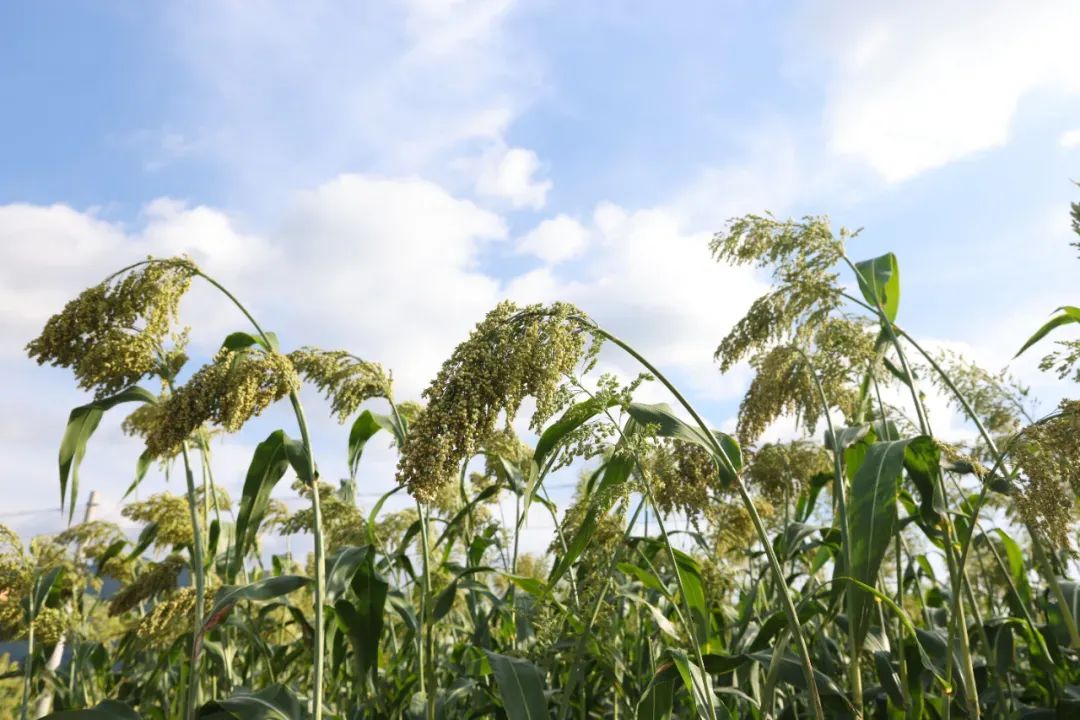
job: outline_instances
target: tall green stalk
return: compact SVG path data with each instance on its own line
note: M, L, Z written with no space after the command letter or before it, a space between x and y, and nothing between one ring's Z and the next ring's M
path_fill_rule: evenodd
M955 637L959 645L969 714L978 720L980 713L976 682L962 598L963 594L964 574L959 566L956 551L956 532L950 515L947 511L942 519L945 532L944 550L953 590L949 629L949 637L945 679L950 683L953 663L952 642ZM932 437L928 416L916 385L916 380L900 342L895 325L878 302L872 306L856 300L862 306L869 309L878 317L881 326L896 351L906 383L910 391L921 431L925 435ZM862 285L871 286L856 265L845 255L842 259L852 270ZM936 480L942 498L948 497L942 475L938 472ZM951 709L951 703L946 702L943 710L947 720Z
M312 474L310 480L312 493L312 530L314 545L315 571L315 624L311 711L314 720L322 720L324 691L323 682L325 655L325 556L321 509L313 451L305 415L298 395L294 390L289 396L300 432L306 463ZM188 265L193 274L199 276L227 297L240 311L252 325L265 347L272 348L274 343L251 313L225 286L193 265ZM139 266L152 263L175 263L175 260L160 260L150 259L129 266L117 272L114 276Z
M187 498L191 517L193 541L192 546L192 572L195 590L195 602L189 680L185 697L184 713L186 720L193 720L199 704L200 687L199 680L200 674L198 670L200 655L202 627L205 615L205 601L206 585L205 572L206 566L203 547L202 529L199 521L198 504L187 443L186 441L181 444L182 456L185 472Z
M709 443L718 463L722 463L734 478L733 484L750 516L759 540L765 550L778 592L782 600L787 621L796 645L810 697L812 710L817 720L824 720L824 714L813 665L793 600L787 586L786 579L761 518L738 473L714 434L699 414L671 381L634 348L586 318L581 317L577 320L592 332L615 344L636 360L665 386L677 401L691 416Z
M829 435L832 440L832 451L834 462L834 489L840 522L841 538L845 564L845 573L849 574L853 565L852 549L846 500L846 479L844 475L842 455L843 449L838 446L838 440L829 411L829 405L824 389L809 357L805 352L797 348L807 365L808 370L818 394ZM845 598L849 623L848 635L849 641L849 674L854 712L857 719L863 716L861 664L861 650L854 631L855 607L855 597L850 588L845 588Z
M416 505L421 523L420 532L423 558L422 562L421 631L418 635L419 665L419 676L420 686L425 698L425 720L436 720L436 694L431 669L431 653L433 649L433 634L431 618L431 606L432 594L427 512L425 507L417 500Z
M21 720L28 720L29 714L29 708L31 700L31 693L33 658L35 647L34 624L32 618L28 627L27 651L24 662L23 694L20 714ZM34 605L33 599L35 593L31 592L30 611L31 619L37 610Z

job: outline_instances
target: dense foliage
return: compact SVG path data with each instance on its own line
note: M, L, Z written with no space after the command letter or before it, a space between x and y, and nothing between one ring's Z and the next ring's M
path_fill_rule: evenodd
M716 358L722 372L747 362L754 373L732 436L710 428L660 368L571 305L496 307L453 352L418 404L396 402L389 373L369 359L305 346L288 353L225 288L186 258L151 259L124 269L71 301L27 348L36 361L69 368L95 400L73 410L60 449L61 503L74 521L80 461L101 418L124 412L123 430L145 441L132 490L154 465L184 477L186 495L159 494L125 506L124 515L144 528L134 539L110 523L90 520L27 544L0 527L0 639L25 639L28 653L20 667L0 657L0 717L115 718L620 718L644 720L745 717L1018 718L1080 717L1080 586L1075 571L1080 464L1080 403L1068 400L1041 418L1023 386L953 354L928 351L899 325L900 274L893 254L855 263L846 255L850 235L815 217L794 221L751 215L734 221L711 244L718 261L766 269L775 283L719 343ZM187 368L186 330L175 326L180 299L197 280L210 283L250 321L202 368ZM215 485L213 443L286 398L294 411L296 427L272 431L255 449L238 503ZM298 390L307 381L325 394L336 417L352 424L346 453L351 476L335 485L320 479ZM399 450L398 486L367 510L356 505L366 442L388 436ZM926 402L931 393L946 398L975 431L966 440L935 435ZM518 552L524 519L537 508L550 514L556 533L544 557ZM601 344L640 363L641 376L628 383L593 372ZM1078 340L1064 340L1042 363L1063 378L1080 378ZM310 558L264 552L267 536L310 533L315 545ZM552 476L580 477L573 503L558 509L547 494ZM1080 309L1066 306L1020 350L1080 319ZM782 418L795 418L803 436L788 443L760 440ZM635 402L641 383L658 383L671 393L672 406ZM535 445L519 440L511 424L528 397ZM291 513L270 494L288 480L307 505ZM413 508L391 513L381 510L391 495L413 496Z

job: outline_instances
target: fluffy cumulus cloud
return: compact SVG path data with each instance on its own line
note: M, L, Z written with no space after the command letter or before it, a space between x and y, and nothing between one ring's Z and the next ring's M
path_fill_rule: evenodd
M586 248L589 236L589 232L577 219L561 214L553 218L545 220L522 237L516 245L519 252L532 255L548 263L557 263L579 256Z
M479 195L507 200L516 208L524 208L540 209L546 204L547 196L552 186L552 181L539 179L540 161L535 152L522 148L497 148L484 154L479 163L479 172L476 183L476 190Z
M391 179L345 174L332 181L298 194L278 229L272 233L273 243L288 253L288 271L278 268L278 287L266 297L284 324L302 331L303 341L321 344L342 343L353 352L393 368L401 394L414 397L438 368L439 362L481 316L499 300L499 283L479 269L479 259L491 242L500 240L507 234L502 218L466 200L456 198L434 183L417 179Z
M121 224L103 219L96 210L79 211L62 204L47 206L16 204L0 206L0 315L0 359L20 355L24 346L51 314L59 310L74 292L101 281L106 275L125 264L150 256L187 254L213 272L242 273L254 257L265 263L273 260L273 252L259 239L237 231L225 213L203 206L190 207L176 200L158 199L144 207L139 228L130 231Z
M1060 146L1067 149L1071 149L1080 147L1080 128L1076 128L1065 132L1060 136L1059 141Z
M1067 0L1027 3L998 0L977 4L922 1L887 7L872 3L836 2L815 6L800 25L799 43L817 37L810 45L830 56L833 63L826 113L831 150L859 158L889 181L899 181L977 152L1004 145L1020 103L1034 92L1048 91L1066 94L1080 92L1080 70L1076 50L1076 29L1080 24L1080 4Z
M197 2L182 9L168 9L162 24L170 29L163 39L185 78L186 103L170 117L169 133L182 135L190 151L184 161L204 164L230 180L230 193L244 203L283 200L299 186L312 186L344 170L357 168L394 175L418 174L461 189L473 189L475 158L482 156L491 166L491 193L511 200L516 208L542 205L547 185L534 176L540 162L533 152L507 144L506 135L542 80L529 46L513 40L510 28L516 7L508 0L409 0L387 3L292 3L267 0L256 3Z
M510 295L523 301L567 300L579 305L607 328L631 341L657 365L671 370L704 397L714 400L731 400L741 379L719 376L711 357L722 336L765 288L752 271L721 266L712 259L708 245L711 233L688 231L677 213L665 207L633 211L608 202L596 206L587 231L593 236L589 252L572 272L546 264L514 279L507 288ZM633 368L620 360L620 367Z
M452 347L499 298L499 284L476 269L477 256L487 244L506 235L502 219L423 180L344 175L297 195L271 231L259 236L241 233L225 212L168 199L153 200L143 210L136 226L130 228L66 206L0 205L0 284L6 297L0 312L0 363L13 382L6 385L3 405L18 422L4 420L7 437L22 438L18 451L32 476L17 500L20 508L50 507L56 499L55 470L39 458L54 456L67 410L87 399L74 389L66 371L39 369L22 356L22 346L72 295L129 262L147 256L186 253L235 292L267 328L276 330L286 345L315 344L344 348L392 367L402 397L416 397ZM105 494L106 506L117 501L130 480L130 468L139 451L134 441L121 436L114 421L103 423L86 462L85 482ZM210 287L197 286L185 301L181 319L193 326L193 353L198 358L210 354L227 332L243 328L244 318ZM238 494L250 448L257 436L229 440L221 454L221 483ZM327 445L327 468L338 468L344 440L327 420L314 419L335 443ZM373 448L372 466L383 486L392 478L393 459L385 448ZM289 418L273 413L252 432L263 433L270 422L288 426Z
M66 206L11 205L0 207L0 243L5 291L13 296L0 317L3 364L20 382L6 393L5 405L20 417L26 455L52 456L66 410L83 401L63 372L38 369L20 356L23 344L75 291L96 282L119 265L145 256L187 253L232 289L267 327L276 330L286 346L310 344L344 348L391 368L401 399L417 396L452 348L488 310L504 296L524 302L564 299L577 303L607 327L633 341L653 361L712 397L732 397L733 385L719 378L709 359L718 339L761 287L750 273L720 268L708 256L708 234L687 232L671 210L630 211L612 204L600 204L586 224L561 215L545 221L522 239L519 248L538 255L541 266L504 282L484 273L481 261L508 235L503 218L426 180L347 174L293 195L280 217L259 235L242 231L234 218L219 210L163 198L148 203L130 228ZM139 450L110 423L104 423L86 464L87 481L115 504L130 478L130 464ZM182 319L193 326L195 356L207 356L226 333L242 327L243 318L207 287L197 287L185 302ZM20 507L47 507L55 501L55 480L48 464L26 463L40 475L19 498ZM227 441L221 484L238 493L246 455L257 436ZM390 486L394 461L388 448L373 448L368 466L370 491ZM342 430L334 430L329 420L315 419L318 432L334 439L326 447L326 468L337 467ZM605 368L629 376L638 371L622 358L605 357ZM574 255L584 271L568 273L560 262ZM289 419L272 415L254 433Z

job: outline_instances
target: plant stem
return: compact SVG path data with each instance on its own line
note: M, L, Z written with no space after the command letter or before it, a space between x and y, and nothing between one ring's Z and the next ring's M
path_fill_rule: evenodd
M312 710L313 720L322 720L324 691L323 682L325 655L325 572L324 545L321 506L318 490L318 482L312 447L306 419L298 394L294 390L289 396L298 425L308 467L312 474L310 480L312 491L312 531L313 535L316 583L314 603L315 607L315 628L312 688ZM193 271L225 295L250 322L268 349L275 347L271 339L244 305L223 285L192 265Z
M28 720L32 679L33 656L35 651L34 625L32 619L28 626L27 652L24 663L23 694L21 708L20 720ZM32 617L36 610L31 598L30 611Z
M427 512L423 505L417 500L416 505L419 514L421 526L420 531L423 559L422 566L421 632L418 638L420 687L425 696L426 716L427 720L435 720L436 697L430 664L433 638L430 615L431 593L430 550L429 545Z
M690 414L712 447L717 462L724 464L729 472L735 477L734 484L746 509L750 516L759 539L763 545L781 598L789 627L798 649L800 660L810 696L811 709L816 720L824 720L824 714L811 658L800 625L799 619L781 567L759 514L731 460L703 419L675 386L654 366L631 346L585 318L578 318L581 323L600 336L612 342L630 355L663 384L684 409Z
M200 693L198 668L200 655L202 627L205 613L205 562L202 541L202 529L199 521L198 504L187 442L181 444L182 457L184 465L188 503L191 517L193 541L192 546L192 572L195 590L195 601L193 631L189 678L185 700L185 719L193 720L198 706Z
M838 440L829 410L828 402L819 378L809 357L801 349L796 348L803 358L818 393L829 434L832 439L832 452L834 460L834 489L837 503L845 565L845 574L850 574L853 566L849 524L846 501L846 480L843 468L842 449L838 444ZM850 664L849 673L855 718L861 718L863 714L861 666L861 650L854 632L855 595L850 587L844 589L848 620L849 656Z
M570 666L570 676L566 686L563 690L559 713L556 717L562 718L566 716L569 710L570 698L576 688L579 677L583 669L580 660L590 631L598 616L612 581L612 570L617 564L622 546L620 546L613 555L605 570L603 584L596 598L589 617L589 622L579 635ZM624 531L622 540L624 545L629 537L640 513L646 502L645 498L641 497Z
M960 646L969 715L978 720L980 713L979 703L962 599L964 576L958 565L955 529L950 514L946 512L943 519L945 534L945 553L953 589L952 610L949 627L949 651L946 655L946 680L950 682L953 662L952 641L954 634ZM915 378L899 340L897 330L891 318L886 315L879 302L875 302L873 307L860 302L876 314L882 327L895 349L910 391L922 433L932 438L928 416L916 386ZM843 259L863 285L869 284L856 265L844 254ZM938 489L943 499L947 497L942 473L937 472ZM950 703L946 702L943 710L947 720L950 710Z
M678 561L675 555L670 538L666 530L660 510L652 495L650 483L642 472L644 480L643 484L649 504L656 512L656 518L661 537L674 573L682 603L685 616L683 623L701 671L701 678L705 677L706 672L704 660L701 650L701 645L708 638L696 637L693 614L689 602ZM708 699L707 713L708 717L716 720L715 699L707 686L700 688L701 696ZM708 623L708 618L703 618L704 623Z

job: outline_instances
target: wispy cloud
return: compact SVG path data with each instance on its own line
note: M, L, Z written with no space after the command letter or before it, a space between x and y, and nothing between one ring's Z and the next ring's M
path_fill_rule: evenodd
M888 6L844 1L813 5L799 25L796 41L832 58L825 113L830 147L836 153L860 158L889 182L901 181L980 151L1004 145L1019 105L1033 93L1047 90L1067 94L1080 92L1080 66L1076 50L1077 29L1080 25L1080 5L1070 0L1028 3L997 0L977 5L923 1Z

